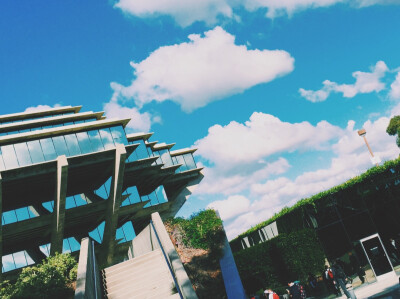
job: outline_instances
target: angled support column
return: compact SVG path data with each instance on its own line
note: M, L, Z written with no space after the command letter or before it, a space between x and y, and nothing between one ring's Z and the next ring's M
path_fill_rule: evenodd
M126 152L124 145L118 144L116 148L114 170L110 188L110 193L109 197L107 201L107 206L105 220L105 225L103 238L102 245L101 260L101 264L111 264L113 259L116 232L118 221L118 216L119 210L122 200L122 194L123 180L125 168Z
M54 201L53 219L51 235L51 242L50 255L53 255L57 252L62 253L63 245L64 228L65 212L66 198L67 186L68 166L68 162L66 156L62 155L57 157L57 176L56 197Z

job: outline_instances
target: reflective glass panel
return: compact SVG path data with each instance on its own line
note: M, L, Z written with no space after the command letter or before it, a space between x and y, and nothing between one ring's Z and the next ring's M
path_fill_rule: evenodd
M8 145L4 146L1 146L2 155L5 165L6 169L9 169L18 167L18 162L17 158L13 145Z
M162 150L160 150L159 153L162 161L164 165L164 167L168 167L173 165L173 164L169 151L166 149Z
M92 148L95 151L99 151L104 150L104 147L98 130L92 130L87 132L89 136L91 142Z
M81 152L76 135L74 134L70 134L68 135L64 135L64 136L69 153L70 156L79 155L81 154Z
M41 139L40 142L44 155L46 161L53 160L57 158L57 155L52 141L51 138L47 138L45 139Z
M101 138L103 144L105 149L111 149L115 147L113 139L109 128L102 128L104 129L99 129L99 131Z
M65 141L64 136L58 136L56 137L52 137L53 143L55 147L56 152L58 156L63 155L69 156L69 152L67 148L66 142Z
M3 159L3 157L2 152L0 147L0 171L3 170L5 170L5 165Z
M188 168L183 157L184 156L175 156L177 163L178 164L182 164L182 167L181 165L179 169L180 171L184 171L188 170Z
M35 141L31 141L27 142L27 144L30 154L32 161L32 163L39 163L45 161L45 160L41 146L39 140L33 140Z
M144 159L149 157L149 155L147 151L146 146L144 142L145 141L141 139L139 140L135 140L134 143L138 143L140 144L136 149L135 151L137 155L138 159Z
M14 144L15 151L18 159L19 165L22 166L28 165L32 164L31 158L29 153L27 144L25 143L17 143L19 144Z
M164 203L168 201L167 198L164 188L161 184L160 186L156 188L155 192L157 196L159 204L160 203Z
M87 132L81 132L76 134L81 151L84 154L92 152L92 149L90 140L88 136Z
M189 169L195 169L197 168L192 154L190 153L186 154L183 155L185 161L188 168Z
M111 127L110 130L115 144L119 143L120 144L127 145L128 143L124 129L123 130L122 126L118 126L116 127Z

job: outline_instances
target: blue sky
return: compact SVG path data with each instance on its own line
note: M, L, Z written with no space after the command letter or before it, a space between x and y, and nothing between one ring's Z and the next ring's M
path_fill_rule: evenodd
M128 131L154 131L153 141L176 142L176 148L198 147L196 158L204 168L205 178L179 214L187 216L200 209L214 207L219 209L230 238L266 219L285 206L337 184L368 169L372 165L362 140L357 134L358 129L365 127L372 149L383 161L399 156L394 138L384 133L391 115L400 114L400 39L397 32L400 27L400 1L370 0L242 0L196 0L42 1L5 1L0 4L0 95L3 114L23 111L29 107L64 105L83 105L83 110L104 111L110 117L132 117Z

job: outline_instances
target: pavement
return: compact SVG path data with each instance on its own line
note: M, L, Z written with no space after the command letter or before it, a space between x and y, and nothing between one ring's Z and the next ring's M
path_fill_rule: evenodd
M356 294L357 299L400 299L400 290L399 277L394 275L391 277L389 277L381 281L372 283L370 284L366 284L355 289L354 290L355 296ZM341 299L345 299L347 297L342 295Z

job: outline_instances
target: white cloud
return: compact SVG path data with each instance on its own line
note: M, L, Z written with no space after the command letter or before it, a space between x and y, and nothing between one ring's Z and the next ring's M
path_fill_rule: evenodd
M185 27L190 25L197 21L204 22L208 25L214 25L225 19L231 19L236 20L241 18L235 12L243 8L251 12L261 9L267 9L266 17L271 18L282 16L291 16L295 13L308 9L312 9L331 6L340 3L348 5L355 8L360 8L380 4L399 4L399 0L246 0L242 1L234 0L187 0L183 1L177 0L120 0L113 6L120 9L125 13L142 18L154 18L162 16L171 16L180 26Z
M246 211L249 208L250 204L250 200L248 199L244 196L240 195L232 195L234 196L230 196L225 200L221 200L215 201L211 203L206 207L208 208L217 209L223 221L231 218Z
M26 108L25 111L26 112L37 112L46 110L58 107L62 107L61 106L60 104L55 104L54 106L44 105L40 105Z
M391 89L389 93L389 97L392 99L400 99L400 72L398 72L396 76L395 81L390 85Z
M248 122L243 124L232 122L226 126L211 127L207 136L196 142L200 158L212 165L205 170L205 178L196 191L196 195L206 195L224 196L223 199L212 202L208 205L226 213L223 216L225 228L230 239L270 217L285 206L291 206L299 200L313 195L339 184L363 172L373 166L370 159L370 154L363 140L358 134L355 122L350 120L344 129L322 122L314 126L306 122L300 123L285 123L269 114L254 113ZM390 117L383 116L374 121L368 120L361 126L367 130L367 139L375 155L379 156L383 161L396 158L400 151L395 142L395 137L387 135L386 130ZM326 159L330 160L329 166L304 172L292 178L286 176L289 167L298 168L296 159L292 161L293 165L283 158L277 158L274 162L266 163L272 156L295 151L302 152L311 151L316 152L316 158L319 150L324 151ZM400 108L400 104L390 111L390 115L396 114ZM245 146L248 142L252 146ZM330 144L329 148L324 145Z
M229 4L230 0L187 0L183 1L179 0L119 0L119 2L115 4L115 6L125 12L135 16L144 18L151 17L157 17L161 15L168 15L174 18L179 25L183 27L187 26L197 21L203 21L209 25L216 24L218 17L225 17L229 18L233 17L232 6Z
M111 84L119 99L134 100L139 108L152 101L160 102L170 100L180 104L183 110L189 112L204 106L213 101L241 92L258 84L269 82L292 71L294 67L294 59L287 52L280 50L250 50L244 45L236 45L234 36L226 32L221 27L217 27L205 33L203 37L196 34L189 35L189 41L174 45L161 47L153 52L144 60L138 63L130 63L134 69L135 78L130 86L125 87L117 83Z
M352 75L357 81L353 84L339 84L328 80L324 80L322 89L316 91L310 90L306 90L302 88L299 89L300 95L308 100L312 102L318 102L323 101L327 99L331 92L342 93L344 97L348 98L352 98L358 94L363 93L380 92L385 88L385 84L381 80L389 70L385 63L382 61L378 61L375 66L371 68L371 72L367 72L355 71Z
M259 160L277 153L288 152L296 150L320 149L329 141L339 136L342 130L338 127L332 125L325 121L321 121L315 127L308 122L294 123L284 122L272 115L258 112L254 112L248 121L243 124L232 121L227 126L215 125L209 128L207 136L195 142L195 147L198 148L197 154L222 168L232 169L236 165L242 165Z
M103 108L107 117L110 118L130 118L131 120L127 125L127 129L133 131L149 132L152 123L161 121L158 117L153 117L147 112L141 113L137 108L133 107L131 108L122 106L112 99L111 101L103 105Z

